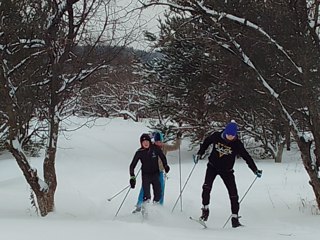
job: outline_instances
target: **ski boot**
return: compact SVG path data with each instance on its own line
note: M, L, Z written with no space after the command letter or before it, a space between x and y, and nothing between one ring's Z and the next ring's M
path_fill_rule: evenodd
M207 221L209 214L209 209L207 204L206 206L204 206L201 208L202 212L202 214L199 219L199 220L203 221Z
M239 222L239 218L240 218L237 214L232 214L231 221L233 229L234 228L238 228L236 227L244 226Z
M133 214L141 212L142 208L140 205L135 206L137 207L132 211Z
M148 216L148 205L150 201L151 200L147 200L143 202L141 207L141 211L143 218L147 218Z

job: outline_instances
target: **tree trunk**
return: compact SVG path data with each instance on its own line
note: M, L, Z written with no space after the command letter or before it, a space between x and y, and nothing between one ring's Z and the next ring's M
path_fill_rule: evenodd
M46 216L49 213L54 211L54 202L55 204L54 198L57 185L57 180L56 176L55 163L56 155L59 130L59 120L53 114L50 123L50 132L49 134L50 138L48 140L49 142L43 166L44 178L45 183L48 185L48 190L46 194L38 196L38 202L40 211L42 216Z
M24 153L13 146L13 144L7 144L7 148L12 154L15 158L18 165L22 171L24 175L26 180L34 193L36 197L35 201L36 200L41 216L46 216L48 213L53 211L54 207L54 197L55 187L48 188L44 182L42 185L42 181L39 178L35 169L31 167Z
M44 169L44 178L45 182L48 186L48 192L38 200L39 208L41 208L40 205L39 201L44 201L42 202L44 213L46 213L47 214L54 211L54 197L57 185L57 181L55 168L55 164L56 148L52 148L48 150L46 158L45 158L43 167Z
M53 114L50 124L50 129L47 149L46 154L43 165L44 181L40 180L37 171L37 170L31 167L26 156L22 150L21 144L17 147L15 139L19 138L11 134L11 139L6 145L7 148L12 154L15 158L27 181L35 195L37 204L38 205L34 207L38 207L40 212L41 216L45 216L49 213L54 211L54 197L57 185L56 173L55 168L56 148L58 139L59 121Z
M42 192L39 194L35 193L35 194L37 198L38 207L40 212L40 215L43 217L49 215L47 214L54 211L54 191L51 190L47 193Z
M297 142L300 150L303 163L306 170L310 178L309 183L312 187L315 195L318 208L319 210L320 208L320 180L318 177L318 172L315 165L314 164L311 155L311 146L312 142L305 142L304 139L300 138L301 139L296 139Z
M286 147L287 151L290 151L291 149L291 139L290 130L289 126L286 125L285 130L285 135Z
M278 146L278 150L275 158L275 162L277 163L281 163L282 161L283 152L285 144L285 141L281 141Z

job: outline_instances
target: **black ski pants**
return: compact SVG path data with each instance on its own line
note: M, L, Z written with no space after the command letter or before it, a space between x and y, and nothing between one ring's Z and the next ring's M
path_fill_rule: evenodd
M144 193L143 201L151 200L150 185L152 185L154 197L153 201L158 202L160 202L159 201L161 197L161 184L159 178L159 174L161 173L156 173L152 174L142 174L142 186Z
M213 183L217 175L219 175L222 179L227 189L229 196L229 197L231 204L231 210L232 214L238 214L239 210L239 199L233 170L225 171L218 170L213 167L209 164L208 163L207 167L204 184L203 183L202 190L202 204L205 205L209 205L210 201L210 193L212 189Z

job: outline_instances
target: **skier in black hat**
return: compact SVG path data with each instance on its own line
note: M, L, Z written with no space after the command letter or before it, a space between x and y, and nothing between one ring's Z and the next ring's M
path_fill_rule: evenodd
M166 157L160 148L151 143L151 139L149 135L145 133L141 135L140 140L141 147L137 150L134 156L129 168L130 174L130 184L131 188L135 188L136 180L134 170L139 160L140 160L141 164L142 186L144 194L143 201L145 202L149 202L151 198L150 185L152 185L154 195L153 202L158 203L161 197L161 187L159 177L160 171L159 169L158 158L160 158L164 167L165 172L168 173L170 169L167 163Z

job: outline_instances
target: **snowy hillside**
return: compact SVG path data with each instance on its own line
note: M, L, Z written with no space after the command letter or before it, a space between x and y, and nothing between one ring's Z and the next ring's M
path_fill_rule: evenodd
M139 146L139 137L141 133L149 131L146 123L137 123L120 119L99 119L95 123L76 131L71 131L60 136L56 166L57 170L58 184L56 195L56 211L45 218L38 217L30 206L30 190L12 156L8 154L0 154L0 215L1 239L8 240L68 239L83 240L117 239L121 240L168 239L184 240L203 239L228 239L232 240L265 239L293 239L316 240L320 235L319 224L320 216L316 214L314 196L308 181L307 175L299 158L299 154L295 149L285 153L283 164L276 164L272 161L256 161L257 166L263 170L263 177L256 181L240 206L241 221L246 227L233 229L229 222L225 228L221 228L230 215L230 206L227 192L220 178L216 179L211 195L210 215L207 223L208 229L202 229L200 225L189 220L189 216L199 217L201 205L201 190L206 167L206 160L199 161L183 193L182 212L180 202L171 214L172 208L179 194L179 176L178 151L167 154L171 170L166 185L165 206L150 206L149 220L142 221L142 216L131 214L137 199L141 181L139 177L137 187L130 191L117 217L114 217L127 191L109 201L106 200L128 185L129 177L129 165L136 150ZM240 198L256 177L240 158L236 163L235 172ZM182 185L184 183L194 165L191 157L194 152L188 151L188 141L184 139L181 151ZM42 158L35 158L30 161L41 175ZM83 120L75 118L68 122L68 129L74 129Z

